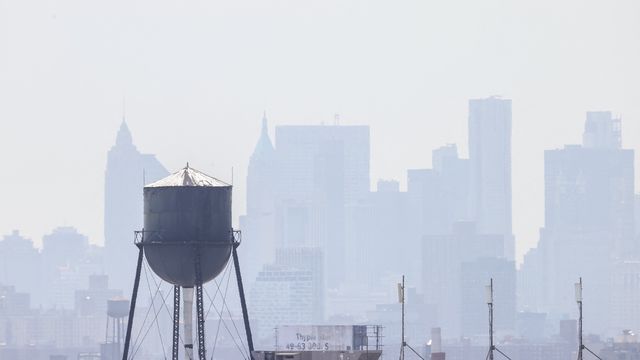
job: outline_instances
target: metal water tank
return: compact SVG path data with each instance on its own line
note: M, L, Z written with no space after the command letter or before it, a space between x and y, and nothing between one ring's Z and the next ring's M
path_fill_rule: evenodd
M123 318L129 316L129 310L130 304L129 300L121 297L118 297L107 300L107 313L108 317L115 318Z
M230 257L233 244L233 235L231 215L232 186L192 168L188 164L185 168L163 179L144 187L144 229L142 241L146 258L152 270L165 281L184 287L192 287L196 285L196 268L200 269L202 283L206 283L216 277L225 267Z

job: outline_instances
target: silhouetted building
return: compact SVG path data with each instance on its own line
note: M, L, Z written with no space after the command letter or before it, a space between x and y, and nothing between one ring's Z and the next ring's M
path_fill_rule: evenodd
M494 235L478 234L474 222L459 222L454 224L451 235L432 235L424 237L422 249L423 259L423 269L422 274L425 302L437 306L439 325L448 334L452 336L460 335L462 330L460 326L462 322L460 313L462 304L461 284L462 280L462 264L474 261L481 258L496 258L502 255L503 247L503 235ZM479 299L482 305L483 299Z
M518 280L517 288L518 306L518 311L525 311L538 312L544 309L548 309L547 303L549 287L543 285L549 283L551 275L548 268L545 264L547 254L543 253L546 249L542 247L535 247L528 250L524 257L523 262L517 272Z
M43 245L41 254L43 267L43 271L41 275L43 279L43 291L50 295L45 298L44 305L49 306L56 306L71 309L73 305L73 293L84 285L89 274L81 272L86 266L89 261L89 253L90 249L88 238L72 227L57 227L49 234L43 236ZM99 262L95 267L101 267Z
M16 292L15 287L13 286L7 286L0 284L0 322L4 318L11 316L29 315L31 302L30 299L30 295L27 293Z
M403 242L404 246L397 250L403 251L403 258L399 259L406 267L401 270L417 283L422 283L422 264L424 260L421 253L414 250L422 247L422 240L424 236L446 236L452 234L454 222L470 221L469 206L469 160L459 158L456 145L447 145L432 151L432 169L411 169L407 171L407 179L406 208L400 215L404 218L394 229L398 234L402 233Z
M546 328L546 313L533 312L525 311L516 313L516 324L517 336L528 341L541 341L545 338Z
M265 346L272 346L273 330L276 326L285 325L301 325L314 323L314 276L311 269L301 269L279 265L265 265L258 275L251 292L252 304L251 316L255 321L255 327L257 343L261 343Z
M462 335L468 337L482 335L488 335L488 313L485 288L493 277L494 291L494 332L505 334L513 334L515 328L516 306L516 271L514 262L501 258L484 257L468 262L461 263L461 278L459 283L461 288L461 304L460 308Z
M0 242L0 283L9 286L14 286L16 291L18 292L31 294L33 303L39 304L45 294L42 292L41 263L41 257L39 252L35 249L31 240L21 236L18 230L14 230L10 235L5 235Z
M612 113L609 111L594 111L592 112L587 112L587 118L585 124L585 129L583 135L583 146L587 148L620 149L622 145L621 142L621 118L612 118Z
M276 200L276 233L278 245L283 247L294 246L319 246L325 250L326 259L330 259L332 266L325 268L327 286L337 287L344 278L344 270L346 263L346 226L345 219L346 208L357 203L366 197L369 191L369 126L336 126L276 126L276 152L278 160L278 184Z
M137 255L137 249L133 244L135 231L142 229L143 204L142 195L142 189L144 185L160 179L168 175L167 171L153 155L140 153L133 143L131 134L125 122L123 121L118 132L115 145L109 150L105 175L105 211L104 215L105 255L105 260L114 288L129 289L133 282L133 276Z
M107 312L107 306L108 300L117 297L121 297L123 293L121 290L110 289L108 283L108 275L91 275L88 279L88 288L75 291L75 309L79 316L90 316L90 315L103 317Z
M612 265L612 271L610 279L610 309L611 331L626 329L640 329L640 309L638 305L640 302L640 261L636 260L618 261Z
M347 261L345 269L345 277L348 281L348 287L357 288L361 291L378 290L386 284L381 284L379 280L384 276L393 276L398 277L403 273L417 282L419 271L415 271L418 266L419 255L412 251L412 243L408 235L408 221L409 213L407 193L399 190L399 182L391 180L380 180L377 184L377 191L370 192L364 201L349 207L347 213L347 237L348 241L346 245ZM400 242L404 246L397 246Z
M407 171L408 187L408 195L411 206L411 226L420 238L425 235L440 235L451 234L453 222L470 220L469 207L469 160L459 158L456 145L449 145L433 150L432 155L433 169L416 169Z
M501 234L505 236L504 255L509 259L513 260L515 255L515 242L512 231L512 197L511 174L511 128L512 124L511 105L511 100L493 97L485 99L475 99L469 101L469 143L471 216L477 223L479 233L488 234Z
M589 321L584 325L587 331L601 333L614 326L612 315L612 278L616 266L626 267L620 261L633 260L638 256L638 250L634 234L634 150L621 149L619 141L619 120L611 118L609 112L587 113L583 145L568 145L563 149L545 151L545 224L535 256L527 257L521 271L530 272L523 277L532 280L530 286L540 289L537 310L547 312L556 317L574 313L576 308L572 285L582 276L584 280L585 311L589 311ZM542 276L532 275L536 271L540 271Z
M275 150L269 137L267 120L265 115L262 122L261 134L250 159L247 174L246 215L240 217L240 224L244 245L238 249L243 259L243 273L248 282L253 282L264 264L273 263L275 255L276 243L275 237L276 233L276 189L278 178L278 164Z
M43 261L47 271L54 271L57 267L71 266L75 266L81 262L87 257L89 250L89 244L87 236L79 233L76 228L66 226L56 228L49 234L44 236L42 241L43 245L42 250Z
M577 344L578 338L578 329L577 320L573 319L566 319L559 322L559 335L561 339L572 346Z
M324 321L325 290L324 277L324 258L322 250L317 247L290 247L286 248L281 248L277 249L275 263L277 265L304 270L310 270L313 283L313 296L310 305L312 308L314 323L320 323Z
M638 241L640 241L640 194L636 194L635 197L635 207L634 212L635 218L634 223L635 229L635 233L638 238Z

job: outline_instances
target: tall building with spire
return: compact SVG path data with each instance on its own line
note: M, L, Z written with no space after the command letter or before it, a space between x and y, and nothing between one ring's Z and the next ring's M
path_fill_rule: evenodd
M132 272L134 268L137 255L137 250L133 244L134 231L141 230L143 222L143 186L167 176L168 172L153 154L142 154L134 145L132 135L124 119L116 136L116 144L108 151L107 164L105 175L104 231L105 241L105 263L115 289L130 289L133 279Z
M243 239L245 246L238 247L247 264L243 266L243 270L246 274L245 278L251 283L258 274L263 264L272 263L275 258L275 199L277 168L277 160L274 147L269 136L266 114L264 114L262 121L262 127L260 135L249 162L247 177L246 215L240 217L240 225L243 232Z

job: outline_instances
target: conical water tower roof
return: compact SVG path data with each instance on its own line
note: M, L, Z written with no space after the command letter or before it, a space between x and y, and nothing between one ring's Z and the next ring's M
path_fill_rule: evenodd
M197 187L195 186L204 187L227 187L231 185L190 167L187 163L186 167L162 179L148 185L144 188L155 187L177 187L186 186Z

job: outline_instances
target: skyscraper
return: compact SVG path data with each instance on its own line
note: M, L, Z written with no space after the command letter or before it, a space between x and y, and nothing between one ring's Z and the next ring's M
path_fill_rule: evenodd
M35 249L31 240L24 237L20 234L18 230L14 230L11 234L4 236L0 242L0 283L7 286L14 286L16 291L31 294L34 303L39 304L43 299L41 288L42 284L41 277L41 257L37 249Z
M539 281L540 294L544 298L537 299L542 309L558 317L574 312L575 308L572 284L580 277L585 278L585 296L594 310L586 327L587 331L604 332L612 325L613 313L621 306L619 301L612 302L611 291L620 284L618 274L624 274L629 268L624 261L637 259L638 250L634 236L634 151L620 148L619 137L619 120L613 119L608 112L588 113L582 145L568 145L561 149L545 151L545 226L542 230L536 256L525 260L538 263L523 266L522 271L541 271L542 277L528 275L522 277Z
M593 111L591 112L587 112L587 118L585 124L585 129L583 135L583 146L586 148L596 148L619 149L621 146L621 118L613 118L611 111Z
M311 301L307 304L312 310L314 323L318 324L324 321L324 317L325 311L324 307L325 303L324 269L324 262L323 253L321 249L317 247L291 247L287 248L281 248L276 251L276 256L275 265L284 266L301 270L310 270L313 284L313 295Z
M426 304L436 305L439 321L438 326L442 327L447 333L457 335L464 334L460 327L463 323L461 310L464 305L463 301L462 286L465 281L471 281L463 278L462 265L466 263L474 263L479 259L485 259L487 264L505 260L500 258L504 247L502 235L494 235L478 234L475 224L471 222L458 222L452 225L451 233L443 235L428 235L424 237L422 249L423 256L422 267L423 273L422 278ZM478 265L485 277L479 280L485 281L489 279L490 265L486 271L482 266Z
M314 300L314 277L311 269L301 269L280 265L265 265L259 273L251 292L252 304L251 315L256 321L257 343L265 347L272 345L274 327L281 325L293 325L312 324L314 319L314 310L312 305Z
M470 220L469 209L469 160L459 158L456 144L451 144L433 150L432 155L433 169L415 169L407 171L408 185L408 195L411 204L412 228L418 231L419 238L425 235L442 235L451 234L453 223Z
M44 301L44 305L69 309L73 309L73 292L85 286L90 274L105 272L100 262L94 263L88 260L90 248L88 238L72 227L59 227L43 237L43 246L41 254L43 270L42 277L44 281L42 288L48 295Z
M244 277L250 282L254 281L263 265L273 263L275 256L276 243L275 238L275 209L276 203L275 194L277 183L278 166L275 150L269 137L267 119L265 114L262 121L262 128L260 136L249 161L247 176L247 195L246 202L247 206L246 215L240 217L240 225L245 246L238 247L243 259L248 259L243 266Z
M319 246L325 250L325 260L334 265L326 268L326 281L329 286L337 287L344 278L346 242L345 209L365 199L369 191L369 126L323 126L277 126L276 131L276 149L279 173L276 194L276 233L278 245L283 247L294 246Z
M477 223L479 233L490 234L502 234L505 238L505 248L504 253L507 258L513 260L515 255L515 242L512 231L512 198L511 175L511 128L512 124L511 105L511 100L494 97L484 99L474 99L469 101L469 116L468 120L469 136L471 216Z
M133 244L134 231L142 229L143 203L142 190L144 185L160 179L168 175L167 171L155 157L155 155L140 153L133 143L132 136L126 123L123 121L117 134L115 145L109 150L105 175L105 211L104 215L105 249L105 261L114 289L130 289L133 280L132 271L135 267L137 250Z
M635 219L634 223L635 227L635 233L638 238L638 241L640 241L640 194L636 194L635 197L635 207L634 205L635 210L634 211Z
M609 247L616 250L618 256L630 255L635 252L633 237L634 211L633 207L634 193L634 150L595 148L575 146L567 146L560 150L549 150L545 152L545 228L550 231L562 231L568 234L585 233L601 233L609 242Z
M385 276L391 276L398 277L404 273L413 280L417 282L420 274L418 262L420 257L414 248L420 244L416 241L410 241L407 233L408 227L409 210L407 198L407 192L400 191L398 182L390 180L379 180L377 184L377 191L370 192L366 200L348 208L347 247L348 260L346 266L348 285L350 289L358 288L362 291L379 291L385 287L379 280Z

